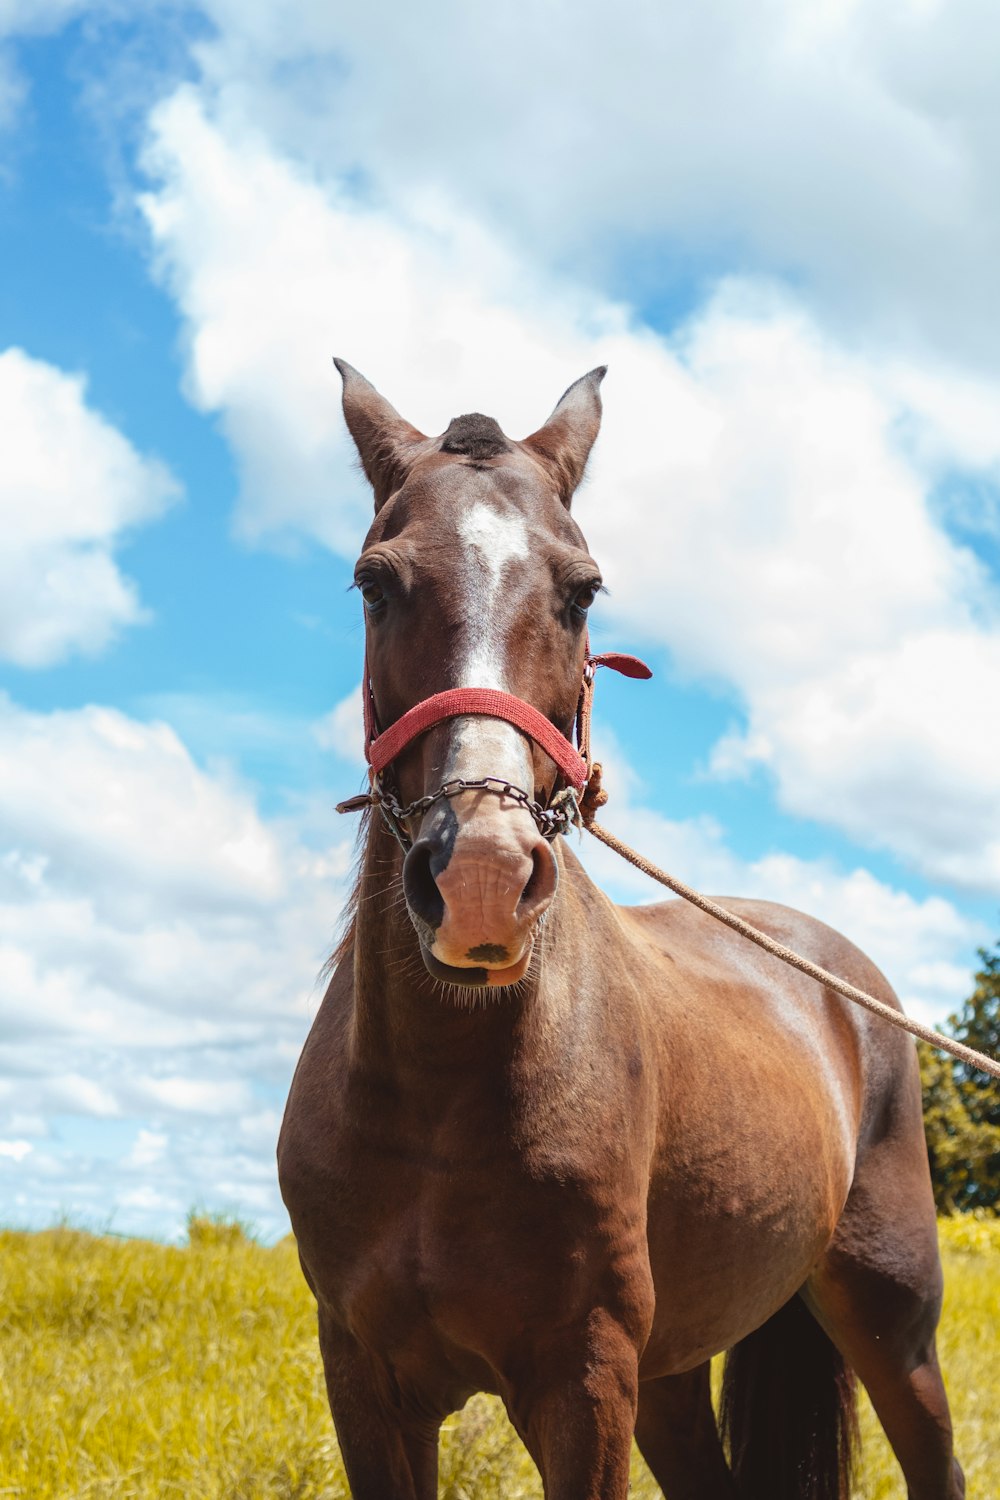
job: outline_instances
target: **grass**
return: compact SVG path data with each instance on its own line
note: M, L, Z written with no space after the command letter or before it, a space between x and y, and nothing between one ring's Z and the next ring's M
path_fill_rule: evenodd
M0 1231L0 1500L304 1500L346 1500L349 1493L333 1437L316 1345L314 1312L290 1238L273 1248L259 1247L235 1224L194 1218L188 1246L181 1248L101 1237L64 1228L33 1234ZM1000 1223L960 1219L941 1224L947 1289L940 1345L956 1422L958 1450L969 1480L968 1500L992 1500L1000 1455ZM440 1494L448 1500L526 1500L542 1496L538 1477L496 1401L479 1396L444 1426ZM902 1500L905 1487L868 1408L862 1411L865 1451L856 1494L866 1500ZM652 1500L660 1493L637 1456L633 1468L633 1494Z

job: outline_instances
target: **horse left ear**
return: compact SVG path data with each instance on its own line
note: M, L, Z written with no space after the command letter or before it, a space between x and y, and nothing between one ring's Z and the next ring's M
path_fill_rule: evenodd
M523 445L539 457L555 478L564 505L569 508L574 493L582 479L589 456L600 427L602 408L600 385L608 369L605 365L594 369L570 386L558 403L545 425L523 440Z
M365 377L342 359L334 357L334 363L343 380L343 408L346 421L358 452L366 475L374 490L376 511L403 483L419 447L427 441L426 436L405 420Z

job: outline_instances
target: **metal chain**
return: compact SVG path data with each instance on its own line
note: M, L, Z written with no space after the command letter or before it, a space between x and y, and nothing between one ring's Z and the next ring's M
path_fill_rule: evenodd
M572 788L565 788L556 795L549 806L544 806L522 789L502 778L486 776L475 779L454 778L444 783L436 791L416 799L405 806L401 805L394 793L383 785L380 777L374 778L370 792L338 804L337 812L355 811L366 805L378 806L390 830L405 849L413 843L405 829L405 820L425 812L439 800L456 796L468 791L482 791L502 797L508 797L527 811L546 840L550 841L573 826L580 826L581 820L577 796Z

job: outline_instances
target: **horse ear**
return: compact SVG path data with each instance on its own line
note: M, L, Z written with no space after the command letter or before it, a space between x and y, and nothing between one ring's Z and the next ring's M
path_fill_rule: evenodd
M575 491L582 479L588 458L600 427L602 408L600 385L608 369L605 365L594 369L570 386L558 403L545 425L524 440L524 445L540 458L556 479L563 502L568 509Z
M343 409L346 422L360 457L366 476L374 489L376 511L404 482L419 445L427 441L426 436L405 420L356 369L340 358L334 358L334 363L343 380Z

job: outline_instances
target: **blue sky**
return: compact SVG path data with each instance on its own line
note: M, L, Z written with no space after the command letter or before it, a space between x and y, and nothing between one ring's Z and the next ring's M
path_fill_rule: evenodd
M610 769L609 826L703 889L781 899L820 915L867 947L917 1015L940 1021L966 994L976 949L1000 928L1000 537L997 321L1000 214L992 187L1000 133L992 82L1000 24L977 4L780 3L752 16L731 0L699 6L510 5L490 15L437 0L416 20L399 5L278 7L272 0L129 6L109 0L0 0L0 512L0 1170L6 1223L79 1222L171 1237L193 1204L239 1212L273 1235L285 1225L271 1167L276 1125L349 875L351 840L331 804L358 784L359 602L347 589L369 506L343 428L331 355L345 355L424 431L441 431L460 410L487 409L516 437L538 425L567 383L607 361L605 426L577 512L611 587L593 617L598 645L641 652L657 671L652 685L601 678L595 738ZM596 877L623 900L654 893L602 851L585 851Z

